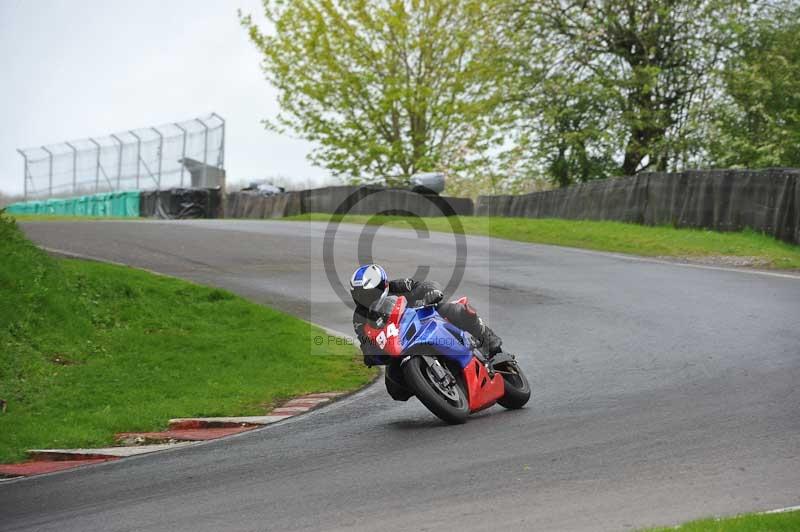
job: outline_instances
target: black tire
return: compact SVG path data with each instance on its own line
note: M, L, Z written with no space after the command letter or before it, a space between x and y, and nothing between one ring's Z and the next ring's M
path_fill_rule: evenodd
M393 400L398 401L406 401L412 397L413 393L393 380L392 379L389 374L389 369L387 368L385 379L385 385L388 393Z
M502 376L504 380L505 393L497 402L506 409L521 409L529 400L531 395L531 391L529 383L526 377L516 362L506 362L499 365L496 369L503 372Z
M457 400L453 401L444 396L430 380L427 374L427 364L422 356L412 356L403 366L406 383L416 396L431 412L444 421L451 424L461 424L465 422L469 414L469 406L467 396L458 378L454 387Z

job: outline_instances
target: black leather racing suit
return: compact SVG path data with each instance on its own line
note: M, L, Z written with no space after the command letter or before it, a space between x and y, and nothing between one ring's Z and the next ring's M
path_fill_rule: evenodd
M438 311L440 315L457 327L468 332L482 342L487 331L496 341L499 349L500 341L488 328L484 327L476 311L470 305L444 301L438 304ZM367 341L363 330L364 324L371 323L374 327L377 316L372 315L368 308L358 304L353 315L353 324L355 332L360 341L365 364L369 366L385 364L387 357L374 343ZM398 279L389 281L389 295L403 295L408 301L409 305L415 305L424 298L427 293L434 290L442 290L439 284L433 281L417 281L413 279Z

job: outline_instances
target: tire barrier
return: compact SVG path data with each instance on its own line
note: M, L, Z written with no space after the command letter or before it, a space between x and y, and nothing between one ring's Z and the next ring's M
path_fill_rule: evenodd
M404 213L413 212L420 216L442 216L442 212L453 212L458 215L474 215L474 205L471 199L439 196L434 194L425 195L402 189L386 189L379 187L338 186L291 192L269 196L263 196L249 192L228 193L225 208L225 216L231 218L279 218L310 213L323 213L332 214L343 211L349 214ZM444 210L438 207L443 201L451 208ZM374 190L381 190L382 194L374 194Z
M120 191L81 196L69 198L54 198L46 200L14 203L6 207L7 212L11 214L70 216L117 217L140 217L140 191Z
M475 208L476 214L482 216L608 220L651 225L672 225L676 227L706 228L721 231L740 231L747 228L772 235L779 239L800 244L800 170L776 168L756 171L736 170L688 171L677 173L644 173L636 176L596 181L560 189L521 195L479 196Z
M164 219L213 218L222 217L222 202L220 189L197 188L176 188L167 190L143 191L141 195L141 204L140 209L142 217L154 217Z

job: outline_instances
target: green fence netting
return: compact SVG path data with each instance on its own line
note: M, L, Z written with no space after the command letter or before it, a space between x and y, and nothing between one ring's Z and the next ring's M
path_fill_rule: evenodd
M15 203L7 206L7 213L18 214L72 216L119 217L140 217L140 191L126 191L124 192L109 192L70 198L49 199L42 201L32 201Z

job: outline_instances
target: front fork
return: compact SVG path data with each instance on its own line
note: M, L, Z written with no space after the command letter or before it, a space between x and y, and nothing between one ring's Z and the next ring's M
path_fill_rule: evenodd
M415 355L421 357L425 362L425 363L430 369L433 375L439 382L441 384L445 386L453 386L456 382L455 378L450 370L442 366L438 358L428 355ZM401 362L401 367L412 357L410 355L403 358Z
M452 373L452 372L442 366L438 358L426 355L423 355L423 358L430 369L434 377L439 381L442 386L451 387L456 384L455 378Z

